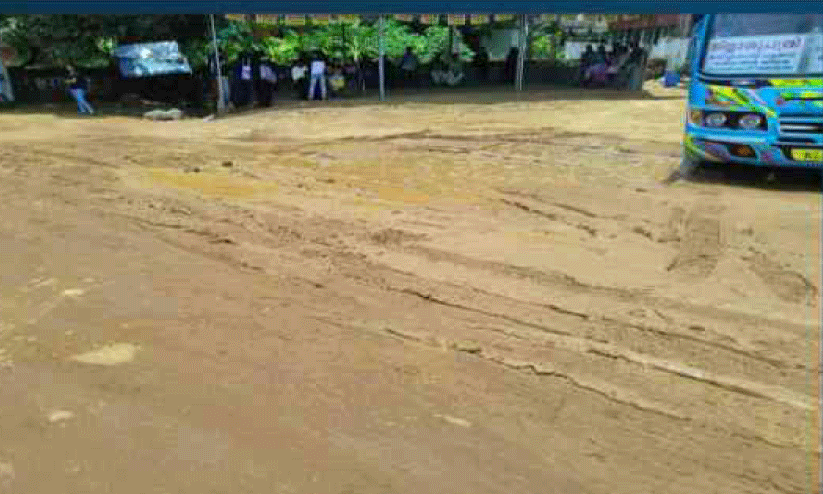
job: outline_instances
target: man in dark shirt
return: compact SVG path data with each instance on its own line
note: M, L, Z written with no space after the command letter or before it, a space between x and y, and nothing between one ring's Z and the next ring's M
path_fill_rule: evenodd
M68 75L66 79L66 85L70 94L75 100L78 106L78 112L82 114L93 114L94 112L92 107L85 98L87 90L85 78L81 77L73 67L68 67Z

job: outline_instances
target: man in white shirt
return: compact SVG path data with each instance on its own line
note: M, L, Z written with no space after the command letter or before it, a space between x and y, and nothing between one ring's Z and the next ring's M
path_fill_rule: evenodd
M265 60L260 63L260 80L258 92L261 104L266 107L271 106L274 91L277 81L277 77L269 61Z
M236 67L236 81L233 99L234 105L238 108L248 105L252 102L253 80L253 74L252 69L253 65L251 55L246 52L241 54Z
M304 82L308 68L305 63L303 57L295 62L291 70L291 77L294 90L298 99L301 99L306 96L306 89L309 85L304 83Z
M310 101L314 100L315 93L315 89L319 84L321 93L321 99L325 100L327 97L326 76L325 78L326 67L325 63L319 53L314 55L314 57L310 65L310 76L308 98Z

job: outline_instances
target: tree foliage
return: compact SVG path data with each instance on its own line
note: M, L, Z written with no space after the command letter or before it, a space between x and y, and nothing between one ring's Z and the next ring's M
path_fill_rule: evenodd
M0 19L0 33L4 42L16 48L27 63L71 63L83 66L107 64L111 52L120 41L130 39L153 41L187 38L195 36L204 37L206 33L206 16L198 15L2 15Z
M229 61L233 61L244 50L260 50L277 63L288 63L294 61L303 53L318 51L330 58L357 62L368 59L376 59L379 54L379 28L375 22L358 21L352 24L334 24L301 28L284 28L278 36L267 36L256 38L250 25L244 22L230 22L218 30L219 45ZM416 33L408 26L393 20L386 20L384 28L385 53L388 59L401 58L407 47L411 47L423 63L427 63L446 50L448 41L448 28L440 26L429 26L421 33ZM474 54L457 35L454 39L462 59L469 60Z
M116 44L129 40L151 41L176 40L193 67L203 67L213 49L209 29L208 17L203 15L0 15L0 34L4 42L14 46L28 63L70 63L82 66L106 65ZM301 28L283 28L278 36L255 36L251 23L230 21L217 17L218 45L230 63L243 51L261 51L277 63L290 63L303 53L317 50L330 58L355 61L377 58L380 49L377 22L360 20L352 24L334 24ZM408 25L387 18L384 33L386 57L391 60L401 58L407 46L411 47L423 63L427 63L446 51L449 37L449 28L442 26L429 26L417 33ZM455 35L455 43L461 59L468 60L474 53L462 41L460 35Z

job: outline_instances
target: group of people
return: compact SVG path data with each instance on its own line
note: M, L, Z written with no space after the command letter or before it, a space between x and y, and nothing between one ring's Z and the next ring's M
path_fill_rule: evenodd
M244 107L255 103L265 107L271 106L279 80L276 67L272 61L255 52L242 52L233 64L226 66L223 55L219 55L221 64L220 79L219 84L223 87L217 88L215 82L213 90L223 93L223 104L227 106L231 104L236 107ZM212 80L217 81L217 60L212 53L209 62L209 72Z
M615 44L609 52L604 44L600 44L596 51L591 44L587 46L581 58L580 77L582 84L587 87L592 86L604 87L609 86L620 87L627 86L633 88L642 83L645 51L635 41L631 45Z
M430 65L428 74L433 85L438 86L458 86L465 78L465 72L463 63L458 52L451 53L447 50L433 59ZM411 47L407 47L398 65L401 76L401 84L405 86L411 85L418 86L421 62ZM489 54L484 48L478 46L475 50L475 56L472 62L477 71L479 79L483 82L487 82L489 75Z
M309 56L302 56L291 66L291 76L292 84L298 98L304 98L312 101L318 98L322 100L339 97L346 86L347 76L352 75L355 70L352 66L346 66L340 61L328 62L321 52L316 52Z
M319 51L309 55L302 54L289 68L279 67L259 53L249 52L241 53L233 64L226 66L220 53L222 71L219 80L224 98L223 104L238 108L255 104L266 107L271 106L280 81L289 78L298 97L313 100L339 96L350 81L356 77L358 69L351 64L346 65L339 61L329 64L324 56ZM635 42L630 45L615 44L609 52L603 43L596 50L590 44L582 55L579 78L584 86L607 86L636 88L642 84L645 51ZM444 52L432 62L429 74L434 85L457 86L465 77L462 63L457 53ZM88 90L86 78L80 76L74 67L68 67L68 74L65 80L67 90L77 104L78 112L82 114L93 114L94 110L86 97ZM403 85L417 84L421 64L412 47L407 47L398 65ZM504 78L510 81L514 79L517 59L519 54L517 48L512 48L507 57L504 69ZM483 49L474 62L483 78L488 78L488 55ZM212 81L217 81L217 61L213 53L209 61L209 70ZM218 91L216 82L212 89Z
M435 86L448 86L453 87L458 85L464 80L465 74L462 62L459 57L459 53L450 53L446 52L432 62L431 72L430 75L432 82Z

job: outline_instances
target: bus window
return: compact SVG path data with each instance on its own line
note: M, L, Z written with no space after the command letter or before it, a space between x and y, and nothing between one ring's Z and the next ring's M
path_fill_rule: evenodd
M707 75L722 76L817 76L823 74L823 14L718 14L708 27L705 53L702 62L702 72Z

